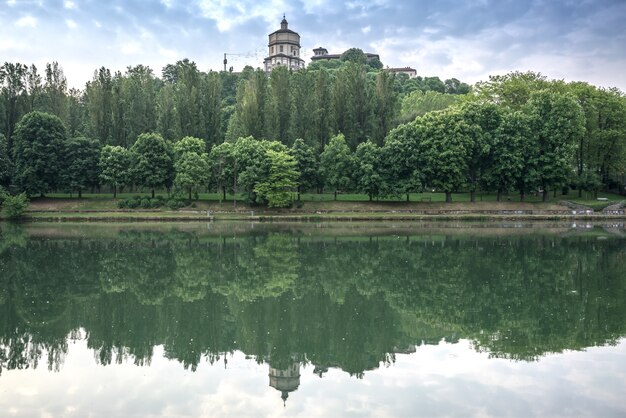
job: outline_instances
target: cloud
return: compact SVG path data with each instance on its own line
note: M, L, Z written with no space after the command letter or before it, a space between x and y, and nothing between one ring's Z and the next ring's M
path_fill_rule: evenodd
M38 22L36 18L30 15L27 15L20 18L15 22L15 26L20 27L24 27L33 28L37 27Z
M0 6L0 37L3 41L3 59L8 61L73 63L74 69L66 68L67 75L77 73L77 68L106 66L114 70L141 63L153 67L157 73L169 60L187 57L204 69L221 69L224 52L245 54L230 60L238 71L245 65L260 67L267 50L267 35L278 28L284 11L290 28L300 33L303 56L308 59L313 48L322 46L337 54L353 46L380 54L383 64L393 67L411 65L421 75L437 75L443 78L455 77L466 82L478 81L492 74L515 70L537 70L551 77L583 80L606 86L616 86L626 90L626 75L621 69L626 58L626 2L619 0L556 2L544 0L483 0L479 2L453 0L400 2L388 0L351 0L344 2L329 0L195 0L191 2L172 0L131 0L106 2L63 0L41 2L10 0L4 10ZM28 48L10 48L7 39L20 39ZM90 78L92 70L82 77L69 83L78 86Z

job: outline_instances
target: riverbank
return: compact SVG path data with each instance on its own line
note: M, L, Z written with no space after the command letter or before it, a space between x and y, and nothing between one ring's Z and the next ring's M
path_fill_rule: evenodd
M582 205L572 205L567 202L497 202L493 201L473 202L388 202L340 201L306 201L299 208L281 209L273 209L230 202L204 201L193 202L193 206L178 210L158 209L143 210L139 209L118 209L114 199L74 199L46 198L32 201L21 220L26 221L57 222L143 222L215 221L228 220L267 222L367 221L436 220L564 220L568 219L595 220L626 220L623 208L615 211L594 210Z

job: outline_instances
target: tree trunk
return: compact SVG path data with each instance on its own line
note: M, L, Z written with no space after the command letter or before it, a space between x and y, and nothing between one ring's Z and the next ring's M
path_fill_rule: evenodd
M188 199L191 200L192 198L192 189L191 187L189 188Z
M301 191L301 187L302 186L298 185L297 192L297 201L300 201L301 197L300 195Z
M117 186L115 184L113 187L113 194L114 194L113 198L116 199L117 190Z
M553 190L553 198L556 198L557 197L556 194L557 193L556 188Z
M452 193L448 191L446 191L445 194L446 203L448 203L452 202Z
M475 192L476 191L472 190L470 192L470 200L471 202L475 202Z
M369 201L372 202L373 198L372 194L370 192L369 194Z
M497 202L500 202L501 200L501 194L502 194L500 190L498 190L497 193Z
M521 190L520 193L520 202L523 202L525 197L525 193L524 190Z
M78 198L81 199L82 197L82 189L79 189L78 192Z
M152 189L151 194L152 198L156 197L155 196L155 191L156 190Z
M582 198L582 189L579 185L578 187L578 197L581 198Z
M336 202L337 198L337 190L335 190L334 193L334 199Z
M410 196L408 192L406 195L406 201L409 202L410 200L409 196Z
M225 201L226 199L226 188L224 187L222 187L222 191L223 199L221 200Z
M547 202L548 198L548 191L544 188L542 196L542 200L543 202Z

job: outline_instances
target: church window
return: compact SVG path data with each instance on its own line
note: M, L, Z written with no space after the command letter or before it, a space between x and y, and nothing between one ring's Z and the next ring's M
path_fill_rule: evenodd
M281 44L280 46L279 49L280 47L280 52L283 52L283 47Z

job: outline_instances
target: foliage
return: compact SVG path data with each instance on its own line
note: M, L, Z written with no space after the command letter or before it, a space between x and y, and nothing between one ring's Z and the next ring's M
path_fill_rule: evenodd
M109 185L113 188L114 194L114 198L116 197L118 188L129 184L131 177L130 173L132 158L130 151L120 146L105 145L101 150L98 166L100 170L100 180L104 183Z
M64 166L61 173L62 179L62 184L71 191L78 191L79 197L82 197L82 191L91 187L96 187L99 183L99 162L101 151L99 143L95 140L80 137L68 140L65 144L64 157Z
M174 172L171 147L159 134L141 134L131 149L132 157L131 171L132 176L139 185L150 188L154 196L154 189L158 187L170 187L173 180Z
M298 190L308 190L318 185L319 180L318 175L318 165L314 150L301 139L296 139L293 144L290 150L290 153L294 158L296 162L296 169L299 173L299 176L297 180L298 186Z
M2 203L2 206L8 217L12 219L19 218L25 211L28 205L28 199L25 193L23 193L16 195L10 195L6 194Z
M370 202L374 196L378 196L380 192L386 186L381 182L380 165L380 150L371 140L358 145L355 154L355 162L354 181L357 190L368 195Z
M61 173L63 165L63 160L64 143L66 139L66 130L61 120L56 116L41 112L31 112L25 116L18 125L15 134L14 149L15 181L20 189L24 191L29 195L42 194L57 189L61 184Z
M0 132L0 187L5 186L5 187L10 184L13 171L13 164L8 151L8 144L6 139L4 135Z
M297 180L300 175L296 168L297 163L294 157L287 152L268 149L266 153L270 163L269 174L265 179L257 183L254 190L261 199L267 200L269 207L287 207L291 205L292 199L292 192L297 186Z
M335 199L338 190L344 190L349 188L352 182L351 177L353 169L353 158L344 136L340 134L333 137L325 147L320 157L320 171L324 184L335 191Z

